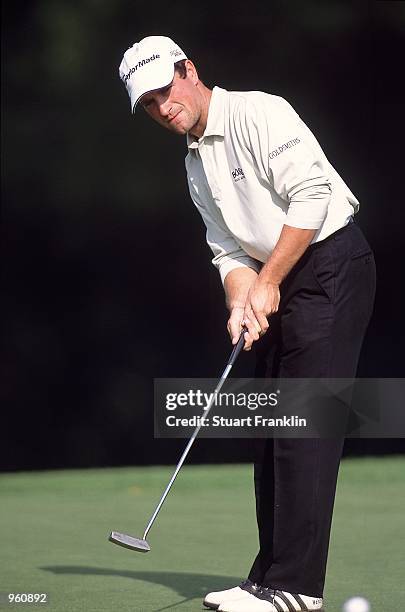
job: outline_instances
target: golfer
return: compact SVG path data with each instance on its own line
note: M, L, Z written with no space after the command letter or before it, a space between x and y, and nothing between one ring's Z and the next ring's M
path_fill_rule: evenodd
M228 330L234 344L245 324L245 351L265 334L258 344L257 375L284 377L354 377L363 339L372 311L375 291L375 267L372 251L353 217L359 209L359 202L327 159L314 135L285 99L262 92L231 92L217 86L211 90L200 80L195 66L169 37L150 36L133 45L125 52L119 71L129 95L132 113L138 104L160 125L187 138L186 168L190 195L206 226L207 241L214 254L213 262L220 274L229 311ZM224 612L273 612L321 609L334 498L343 439L269 439L258 442L259 456L255 466L255 489L260 548L246 581L225 591L208 593L203 602L207 607Z

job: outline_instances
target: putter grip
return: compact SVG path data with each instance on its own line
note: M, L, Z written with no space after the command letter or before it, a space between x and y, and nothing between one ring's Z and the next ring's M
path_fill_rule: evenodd
M244 333L246 333L246 328L243 328L237 343L234 347L231 354L229 359L228 364L229 365L233 366L239 354L243 347L245 342L244 337Z

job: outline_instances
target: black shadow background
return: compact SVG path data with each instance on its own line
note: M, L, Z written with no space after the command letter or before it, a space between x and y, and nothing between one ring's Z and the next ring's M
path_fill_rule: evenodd
M126 48L147 34L166 34L175 39L195 62L205 83L236 90L260 89L287 98L316 134L329 158L363 205L357 218L376 252L379 283L375 314L364 348L359 372L360 376L390 377L403 376L403 311L404 176L403 81L405 2L300 1L175 3L101 0L44 0L33 2L2 3L2 193L3 211L2 252L3 324L1 469L8 470L175 462L185 441L153 440L153 377L216 377L220 372L229 351L222 291L205 239L203 225L188 196L184 171L185 141L152 124L142 111L131 117L127 95L118 77L118 65ZM195 445L190 460L199 462L247 460L250 449L239 441L204 440ZM346 453L403 452L403 440L377 441L349 441ZM248 376L252 370L252 355L244 354L236 372Z

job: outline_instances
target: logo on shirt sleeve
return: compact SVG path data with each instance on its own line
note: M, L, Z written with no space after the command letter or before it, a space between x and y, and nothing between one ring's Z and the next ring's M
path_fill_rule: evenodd
M286 150L300 143L300 139L297 137L281 145L276 149L270 152L269 155L269 159L272 159L276 157Z
M235 168L232 172L232 175L235 183L241 180L246 178L242 168L238 167L239 168Z

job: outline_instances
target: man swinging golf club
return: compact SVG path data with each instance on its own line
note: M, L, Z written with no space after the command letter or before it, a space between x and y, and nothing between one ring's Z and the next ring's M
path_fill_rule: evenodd
M228 330L234 344L245 325L245 351L265 333L258 346L257 376L329 378L355 376L361 345L372 312L375 289L375 267L371 249L353 218L359 207L358 201L328 161L313 134L285 99L262 92L231 92L217 86L210 90L199 78L196 67L170 38L152 35L131 46L124 55L119 71L130 97L132 113L138 104L159 124L177 134L187 136L186 170L191 197L206 226L208 243L214 254L213 262L220 274L229 311ZM255 489L260 548L246 581L223 592L211 592L204 599L205 606L224 612L273 612L321 609L334 498L343 439L268 439L257 442L258 458L255 467Z

